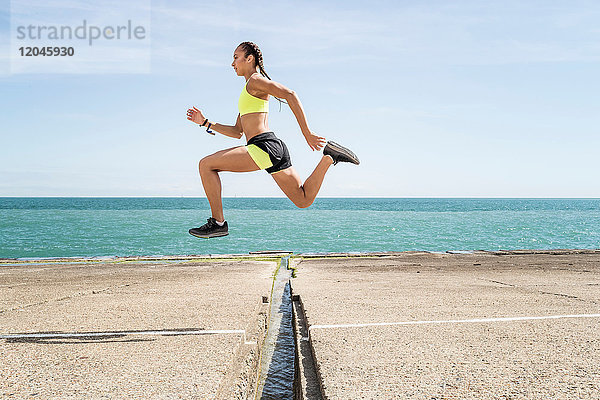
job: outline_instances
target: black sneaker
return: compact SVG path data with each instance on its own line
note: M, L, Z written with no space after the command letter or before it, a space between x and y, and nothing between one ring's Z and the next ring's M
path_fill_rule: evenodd
M324 149L322 154L331 156L333 160L335 165L339 162L349 162L358 165L360 162L357 156L353 152L346 148L332 141L328 141Z
M224 236L228 235L228 225L226 221L224 222L223 226L219 226L214 218L212 217L207 219L208 222L202 226L198 228L193 228L189 230L189 233L194 236L202 238L207 238Z

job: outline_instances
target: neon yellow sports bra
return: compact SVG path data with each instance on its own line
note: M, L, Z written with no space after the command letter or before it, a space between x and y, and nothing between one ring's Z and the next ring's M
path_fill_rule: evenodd
M268 104L268 100L264 100L256 97L248 93L246 87L247 81L239 97L238 106L240 116L242 116L249 113L262 112L268 113L269 109Z

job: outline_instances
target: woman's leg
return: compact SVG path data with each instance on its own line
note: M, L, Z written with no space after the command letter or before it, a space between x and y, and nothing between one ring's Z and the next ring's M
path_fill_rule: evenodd
M278 185L290 200L297 206L301 208L306 208L312 204L319 191L327 171L333 163L333 159L329 156L323 156L313 172L306 180L303 185L299 176L293 167L291 167L275 173L272 176Z
M221 196L221 182L218 173L222 171L239 172L249 172L259 170L259 168L250 156L245 146L241 146L219 151L202 159L199 164L199 170L205 192L211 208L212 216L218 221L224 221L223 210Z

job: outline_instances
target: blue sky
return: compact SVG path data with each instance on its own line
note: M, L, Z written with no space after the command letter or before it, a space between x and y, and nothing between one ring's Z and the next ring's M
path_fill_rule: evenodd
M593 1L424 1L247 1L146 1L150 12L151 62L150 73L52 73L10 74L9 63L10 9L8 1L0 2L0 115L1 121L0 196L204 196L197 170L198 159L220 149L244 144L241 140L208 135L185 119L185 111L191 104L201 108L210 119L232 125L237 115L237 99L244 82L230 67L233 50L241 41L252 40L261 46L268 75L299 93L312 131L350 147L361 158L361 166L339 165L329 171L320 196L338 197L599 197L600 107L600 3ZM270 128L288 144L294 165L303 178L309 175L321 156L307 148L291 110L271 101ZM266 172L244 174L222 173L224 196L284 196ZM50 2L68 14L73 0Z

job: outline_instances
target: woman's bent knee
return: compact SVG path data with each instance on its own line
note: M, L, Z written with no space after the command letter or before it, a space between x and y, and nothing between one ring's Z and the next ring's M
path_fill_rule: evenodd
M312 200L302 197L303 198L292 199L292 202L299 208L308 208L313 203L314 199Z
M211 156L207 156L203 158L202 158L199 163L199 168L200 172L205 171L209 171L213 169L212 167Z

